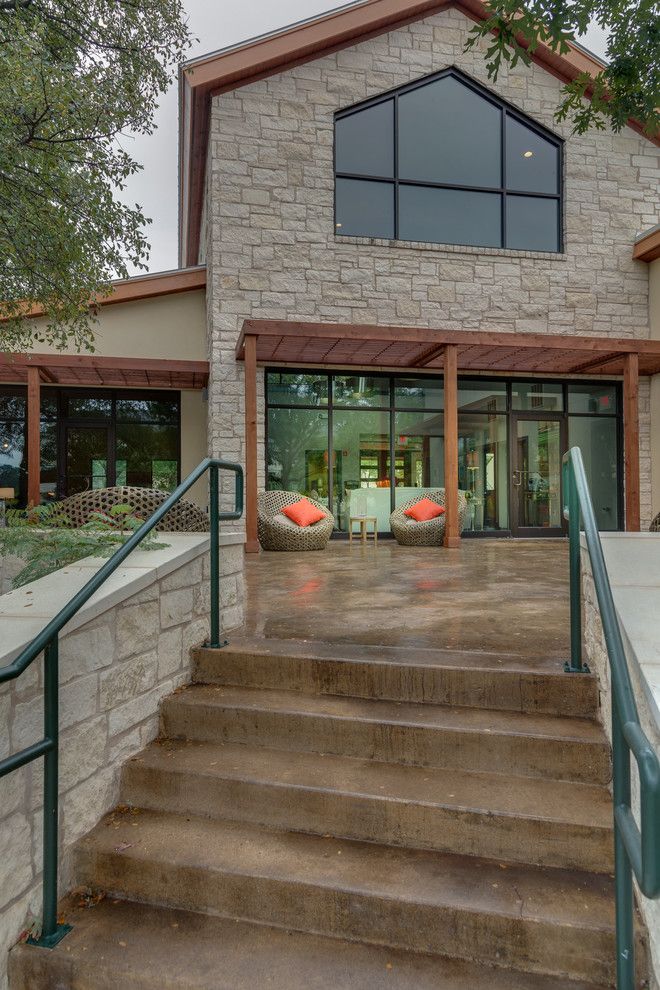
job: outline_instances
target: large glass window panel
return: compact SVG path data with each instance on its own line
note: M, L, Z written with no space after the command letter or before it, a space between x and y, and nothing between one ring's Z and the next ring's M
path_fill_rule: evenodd
M419 494L442 487L444 476L444 426L443 413L426 413L421 412L396 412L395 417L395 505L399 506Z
M335 140L336 171L370 176L394 177L394 123L393 100L389 100L338 119L336 123Z
M539 380L537 381L513 381L512 386L512 406L514 410L533 411L563 411L563 386L559 383L550 383Z
M27 492L27 455L25 431L26 427L24 418L13 420L0 418L0 487L13 489L15 501L10 504L24 505Z
M26 415L26 395L16 392L7 390L5 394L0 394L0 420L4 420L8 419L13 420L24 419Z
M509 529L508 492L509 473L507 431L507 417L503 415L485 415L461 411L459 415L459 446L458 450L459 468L459 488L465 492L468 502L465 530L476 532Z
M118 398L116 404L116 415L117 421L126 422L148 422L176 424L178 417L178 400L164 396L156 398Z
M458 410L477 410L489 412L506 411L507 407L507 381L495 379L491 380L485 379L463 380L459 379L458 386Z
M337 527L341 530L348 532L350 516L364 514L376 516L379 532L389 532L390 500L390 439L388 411L354 410L335 408L333 414L333 435L332 446L334 450L333 491L333 510Z
M516 461L513 474L514 493L517 506L517 525L522 528L541 529L559 529L562 524L561 485L561 425L559 420L528 420L518 419L516 423L515 450Z
M336 183L336 232L341 235L364 236L390 239L394 237L394 183L337 178Z
M278 372L268 372L267 377L267 396L269 404L288 405L300 405L311 406L328 405L328 375L282 373Z
M568 413L581 413L593 415L611 415L617 413L617 390L615 385L602 384L597 383L568 383Z
M270 489L299 492L328 505L328 416L326 411L301 409L271 408L268 412L267 475L266 487Z
M559 177L559 152L558 147L510 115L506 116L506 185L508 189L530 192L557 193Z
M70 495L92 489L106 487L108 483L107 459L108 443L107 427L86 427L69 427L66 432L66 460L67 494Z
M105 419L110 417L112 409L112 400L108 397L104 397L88 395L82 395L78 396L72 394L67 396L65 405L66 409L65 415L75 419Z
M506 195L506 248L555 252L559 251L559 200L525 196Z
M175 426L167 425L138 423L124 424L118 423L116 429L116 456L119 461L126 461L125 476L127 485L152 488L165 484L165 490L175 487L177 483L171 484L171 472L166 476L159 466L163 462L178 461L178 431Z
M57 496L57 464L58 456L57 443L58 435L57 422L42 420L40 427L40 484L41 498L48 501L55 500Z
M399 96L399 178L440 183L500 188L501 182L501 110L455 78L448 76Z
M399 237L404 240L496 247L501 246L501 199L500 194L403 185L399 189Z
M356 375L337 375L332 378L333 399L334 405L357 406L390 406L390 384L389 377Z
M600 530L616 530L618 526L618 502L619 498L617 444L617 421L613 418L578 416L570 416L569 421L569 447L578 446L581 450L595 511L597 524Z
M444 386L442 377L434 377L411 376L395 378L394 383L394 400L396 408L411 409L442 409L444 404Z

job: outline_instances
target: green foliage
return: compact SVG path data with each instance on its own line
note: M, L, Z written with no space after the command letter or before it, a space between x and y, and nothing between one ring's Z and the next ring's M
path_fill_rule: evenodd
M129 263L144 269L149 250L143 231L147 222L139 206L126 206L113 196L140 167L121 146L126 134L152 134L154 112L160 95L166 90L190 41L181 0L0 0L0 296L7 321L0 328L0 349L24 350L35 341L93 349L93 314L89 305L108 293L111 278L127 276ZM26 307L41 306L47 314L47 328L37 331L35 322L20 318Z
M88 522L80 528L72 527L69 519L56 502L28 510L8 510L7 515L7 527L0 530L0 553L19 557L26 565L14 579L13 586L19 587L87 556L109 556L145 522L133 514L133 507L125 504L113 506L108 513L98 512L92 513ZM155 532L151 531L140 544L140 549L159 549L168 545L156 542Z
M472 29L467 47L474 47L482 38L488 42L487 61L489 76L495 81L504 63L513 67L519 62L530 65L531 57L541 43L559 54L568 54L569 45L594 22L609 31L606 68L594 78L588 73L583 73L563 89L563 97L556 114L557 120L571 119L575 133L583 133L590 128L620 130L631 117L637 119L650 137L660 134L660 22L657 0L554 0L531 0L522 4L517 0L493 0L488 7L489 17Z

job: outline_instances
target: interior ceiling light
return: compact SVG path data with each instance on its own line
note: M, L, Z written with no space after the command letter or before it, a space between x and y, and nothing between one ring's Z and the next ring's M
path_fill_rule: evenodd
M529 150L528 150L523 153L523 157L528 158L534 157L533 156L533 151Z

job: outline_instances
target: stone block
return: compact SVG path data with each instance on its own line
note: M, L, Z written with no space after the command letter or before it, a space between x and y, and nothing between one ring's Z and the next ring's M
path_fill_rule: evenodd
M158 680L160 681L170 676L175 672L181 669L183 661L188 659L183 657L182 646L182 627L178 626L161 632L158 639L157 657L158 667Z
M77 678L61 688L60 695L60 726L61 730L87 719L96 713L98 698L98 674L90 674L84 677Z
M159 588L160 596L164 592L175 590L197 584L202 580L202 556L189 562L171 573L161 580Z
M60 661L61 683L66 683L75 677L109 666L113 662L115 648L113 623L105 618L92 622L84 626L78 631L62 638L60 646Z
M60 793L66 792L102 768L106 760L107 734L107 716L101 715L84 724L75 726L62 733L60 740Z
M136 605L130 604L123 606L116 611L116 642L117 658L122 659L135 654L148 652L156 641L159 629L159 601L155 601Z
M157 652L153 652L133 657L120 664L116 664L111 669L101 673L99 683L99 704L102 711L113 709L123 702L142 694L151 689L156 684L158 663Z
M162 593L160 599L160 624L163 629L189 621L192 616L193 608L193 590L190 586L169 592Z
M0 831L0 909L25 892L33 879L32 858L32 846L30 820L24 813L18 812L2 820Z

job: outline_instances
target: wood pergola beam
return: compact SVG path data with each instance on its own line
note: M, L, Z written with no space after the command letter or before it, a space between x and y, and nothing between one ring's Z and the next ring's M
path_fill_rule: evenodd
M627 531L640 532L640 468L639 445L639 356L632 353L625 356L624 364L623 395L624 455L625 527Z
M445 523L444 546L448 548L457 548L460 544L460 537L458 503L458 407L457 384L457 345L448 345L445 350L444 359L444 453Z
M27 475L28 479L27 494L28 507L39 506L41 501L40 478L40 396L41 380L40 367L30 365L27 369Z
M258 483L257 470L258 445L257 440L257 338L248 334L245 339L245 459L246 511L246 553L259 553L259 548L257 518L258 506L257 487Z

